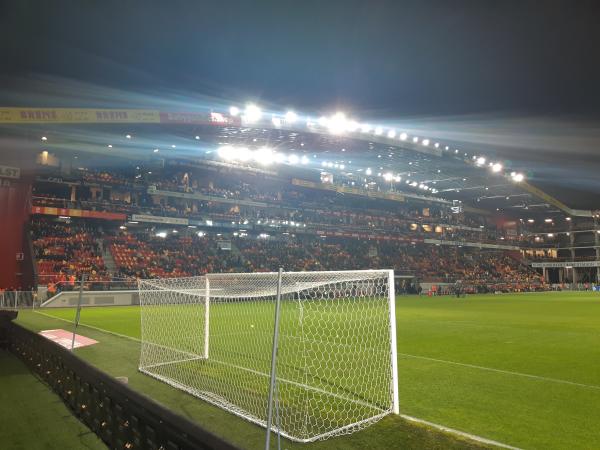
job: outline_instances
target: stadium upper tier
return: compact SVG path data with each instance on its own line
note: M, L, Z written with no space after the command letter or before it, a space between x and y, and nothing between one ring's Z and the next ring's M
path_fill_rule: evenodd
M514 167L476 152L463 150L454 143L439 142L432 137L411 135L399 129L359 123L338 114L328 117L310 118L287 114L267 114L257 110L186 113L161 112L152 110L34 109L0 108L0 123L14 138L28 141L27 146L39 152L80 155L86 153L102 158L124 157L153 162L173 158L231 166L280 175L294 175L301 179L321 176L328 183L369 191L392 191L405 198L468 208L481 212L502 213L524 219L536 214L555 215L592 216L591 211L572 210L567 205L530 184L521 167Z

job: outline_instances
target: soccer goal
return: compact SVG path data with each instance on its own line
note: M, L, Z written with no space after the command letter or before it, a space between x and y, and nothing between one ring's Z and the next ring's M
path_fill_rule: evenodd
M385 270L328 272L285 272L281 275L279 324L277 341L276 374L272 430L294 441L307 442L357 431L398 410L395 307L393 271ZM278 273L238 273L174 279L141 280L139 284L142 340L139 371L149 375L262 426L267 426L267 418L278 281Z

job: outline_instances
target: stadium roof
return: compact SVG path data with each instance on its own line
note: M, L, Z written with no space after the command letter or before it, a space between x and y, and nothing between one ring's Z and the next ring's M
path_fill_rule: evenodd
M573 210L567 205L530 184L521 167L510 167L481 153L463 150L454 143L440 142L424 136L416 136L394 128L356 122L340 114L315 118L288 112L264 114L255 106L240 110L185 113L161 112L155 110L0 108L0 123L15 140L12 145L23 145L40 150L86 152L112 157L119 156L134 158L177 158L226 160L231 163L247 163L252 160L256 166L297 166L314 171L331 173L337 179L358 187L381 187L433 200L458 201L475 208L505 213L511 216L525 218L540 213L590 216L590 211Z

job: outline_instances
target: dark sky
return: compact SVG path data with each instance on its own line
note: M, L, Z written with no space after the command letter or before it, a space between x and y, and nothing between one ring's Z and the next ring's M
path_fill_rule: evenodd
M3 1L0 11L2 72L16 74L50 74L125 88L165 86L209 93L225 91L308 108L321 108L339 104L361 111L374 110L400 114L450 114L505 110L511 111L597 113L600 107L600 48L600 1L436 1L211 1L43 1Z
M66 1L0 0L0 76L5 92L27 91L28 80L47 76L132 91L201 94L243 101L252 97L261 102L308 111L331 111L341 107L361 117L447 125L446 134L457 135L453 123L466 141L473 126L482 134L481 121L486 121L491 139L479 135L473 145L502 146L503 119L540 121L549 118L562 138L548 150L548 135L542 135L539 143L523 136L527 129L517 130L506 155L518 154L520 147L536 153L526 160L560 160L562 154L580 159L583 166L600 170L600 1L411 1L296 0L292 1L96 1L86 0ZM541 171L538 176L555 179L556 173ZM600 192L598 184L576 188ZM582 128L592 133L579 142ZM594 179L592 171L583 178Z

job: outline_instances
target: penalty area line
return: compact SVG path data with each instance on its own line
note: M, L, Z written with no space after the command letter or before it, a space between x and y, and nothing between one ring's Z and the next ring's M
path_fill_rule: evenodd
M398 356L402 356L410 358L419 359L436 362L460 366L509 375L512 375L544 381L591 389L600 390L600 386L581 383L571 381L536 375L505 370L470 364L434 358L422 356L403 353L398 353Z

